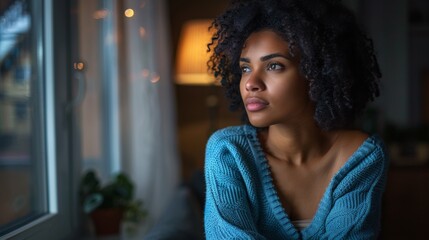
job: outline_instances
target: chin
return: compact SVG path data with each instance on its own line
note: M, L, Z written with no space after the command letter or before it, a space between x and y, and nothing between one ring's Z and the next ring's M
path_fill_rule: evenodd
M259 128L264 128L269 126L270 124L267 123L267 122L259 120L251 119L249 117L249 121L252 126Z

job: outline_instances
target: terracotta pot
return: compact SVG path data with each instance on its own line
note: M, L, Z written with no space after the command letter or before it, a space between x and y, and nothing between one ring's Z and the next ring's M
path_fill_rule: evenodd
M123 215L123 210L119 208L107 208L105 209L98 209L94 211L90 214L95 230L97 236L115 235L119 235L121 227L121 223Z

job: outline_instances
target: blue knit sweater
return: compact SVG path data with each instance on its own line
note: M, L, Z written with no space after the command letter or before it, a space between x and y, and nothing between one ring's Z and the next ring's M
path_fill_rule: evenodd
M257 131L253 126L245 125L222 129L213 134L208 142L206 150L205 174L206 178L205 235L207 239L320 239L376 239L380 229L381 199L385 184L388 163L382 141L377 135L369 136L332 179L322 198L317 211L310 225L300 232L295 228L281 204L272 179L268 163L257 136Z

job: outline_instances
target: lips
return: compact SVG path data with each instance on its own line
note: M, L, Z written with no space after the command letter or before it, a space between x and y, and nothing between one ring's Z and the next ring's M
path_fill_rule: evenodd
M254 97L250 97L245 100L245 105L247 110L251 112L254 112L259 111L264 109L268 106L268 102L265 101L259 98Z

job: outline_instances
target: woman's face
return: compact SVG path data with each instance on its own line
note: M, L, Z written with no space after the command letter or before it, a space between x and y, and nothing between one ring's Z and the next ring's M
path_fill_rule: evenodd
M282 124L299 124L305 120L312 119L314 114L314 109L308 95L308 82L300 73L298 60L290 56L287 42L273 31L267 30L263 30L251 34L246 41L243 47L240 58L240 66L242 73L240 85L241 96L249 119L251 124L257 127L267 127L271 125Z

